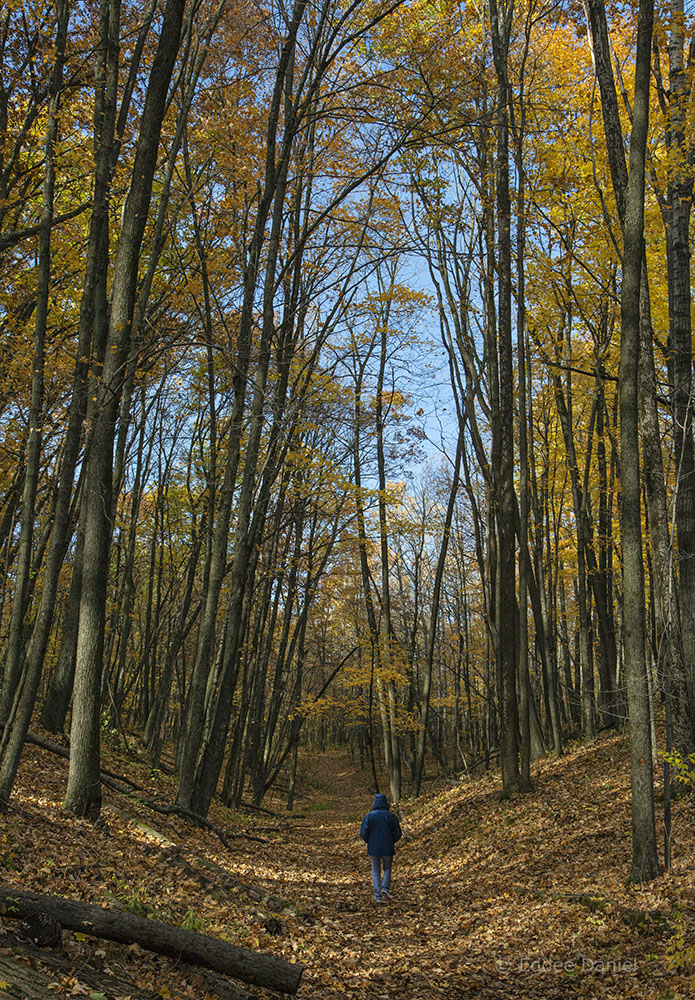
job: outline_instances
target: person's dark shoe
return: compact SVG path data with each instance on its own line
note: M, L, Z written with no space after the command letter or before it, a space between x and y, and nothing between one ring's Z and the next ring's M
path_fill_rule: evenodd
M382 889L382 900L386 900L386 901L390 902L392 901L392 897L389 891L384 889Z

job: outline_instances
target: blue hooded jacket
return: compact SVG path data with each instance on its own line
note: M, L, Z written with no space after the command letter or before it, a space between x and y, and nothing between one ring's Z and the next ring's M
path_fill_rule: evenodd
M369 856L384 857L390 857L394 855L396 842L401 839L402 833L397 817L389 809L388 800L384 794L379 793L375 797L372 809L365 817L361 826L360 836L367 844L367 852Z

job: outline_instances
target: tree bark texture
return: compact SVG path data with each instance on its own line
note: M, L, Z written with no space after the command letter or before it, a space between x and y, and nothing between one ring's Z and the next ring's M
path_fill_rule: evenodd
M512 333L511 230L511 203L509 185L509 138L507 62L512 8L506 4L498 5L497 0L490 0L491 32L495 67L497 77L496 144L497 273L498 311L497 333L499 374L499 396L492 408L493 419L497 421L499 447L495 472L495 507L498 541L496 616L498 640L498 669L501 730L501 759L503 794L510 794L519 788L517 674L517 657L516 610L515 531L516 500L514 490L514 389Z
M661 431L656 396L657 390L654 359L649 286L646 267L643 262L640 287L640 376L639 425L641 439L651 547L655 579L656 645L657 670L673 712L675 745L685 757L694 750L692 704L689 696L680 607L672 557L666 489L661 450ZM628 177L615 82L611 66L608 32L604 4L599 0L589 0L588 5L594 63L601 94L602 111L613 187L622 227L625 222L625 195Z
M674 432L674 458L677 478L675 502L681 625L691 723L695 717L695 451L693 441L693 356L691 315L690 232L693 191L693 168L687 120L691 100L692 70L684 65L684 0L670 0L671 15L668 44L669 62L669 82L666 132L669 172L664 215L668 279L669 313L669 371Z
M114 270L108 341L85 472L85 495L82 508L85 513L85 545L71 736L71 757L65 806L79 815L98 815L101 800L99 777L99 724L109 552L112 533L112 469L115 428L129 348L141 247L149 210L160 137L169 86L179 48L185 0L168 0L148 84L133 168L132 180L126 201Z
M98 937L125 943L136 942L145 949L169 956L177 960L199 965L261 987L293 994L297 992L303 971L302 967L279 958L234 946L227 942L170 925L90 904L63 898L20 891L0 885L0 910L5 918L24 919L38 913L48 914L64 928Z
M7 804L16 775L23 745L37 693L41 667L30 656L23 672L21 668L22 638L28 601L29 579L32 568L32 542L43 435L45 354L51 272L51 235L53 220L55 180L55 147L58 137L58 113L62 87L69 18L69 9L65 0L59 0L56 6L57 29L55 62L52 75L45 145L45 174L44 179L34 340L31 400L21 521L18 565L4 669L0 715L0 720L6 724L0 748L0 808Z
M619 379L620 405L620 446L622 481L622 518L625 664L630 732L632 808L632 864L629 881L640 882L656 877L659 871L656 844L646 651L646 632L641 517L641 497L638 420L640 330L640 286L643 255L645 153L649 112L649 86L653 5L652 0L641 0L639 11L633 126L630 144L630 165L625 200L623 275L621 294L621 341Z

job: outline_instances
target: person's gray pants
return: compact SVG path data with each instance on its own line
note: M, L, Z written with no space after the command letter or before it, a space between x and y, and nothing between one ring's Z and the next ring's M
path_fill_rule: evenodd
M374 893L375 899L381 899L382 891L389 891L391 886L391 874L392 870L393 856L387 856L383 857L370 855ZM383 877L382 874L382 866L383 868Z

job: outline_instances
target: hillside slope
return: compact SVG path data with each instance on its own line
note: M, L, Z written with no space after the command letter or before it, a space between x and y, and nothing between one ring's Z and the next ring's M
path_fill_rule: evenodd
M393 904L378 906L372 903L368 859L358 836L360 819L371 803L367 774L358 772L343 753L331 752L303 762L303 795L288 827L278 815L230 813L218 806L211 818L227 833L228 849L213 832L195 829L179 818L154 813L130 797L106 790L104 823L95 826L67 815L60 809L67 764L42 749L27 747L12 812L0 819L0 848L4 884L112 905L276 954L306 966L298 997L316 1000L403 998L550 1000L571 997L593 1000L639 996L654 1000L691 1000L695 995L693 875L695 871L695 803L689 799L674 806L673 872L642 888L624 885L630 862L630 821L626 746L622 736L613 736L535 766L536 792L501 803L496 777L461 783L404 806L412 838L398 852L394 869ZM77 939L64 931L64 946L74 961L101 964L161 996L204 997L211 984L199 972L135 948ZM114 753L106 763L157 793L171 796L172 782ZM224 871L260 890L253 898L224 879ZM280 914L275 896L290 901L295 908Z

